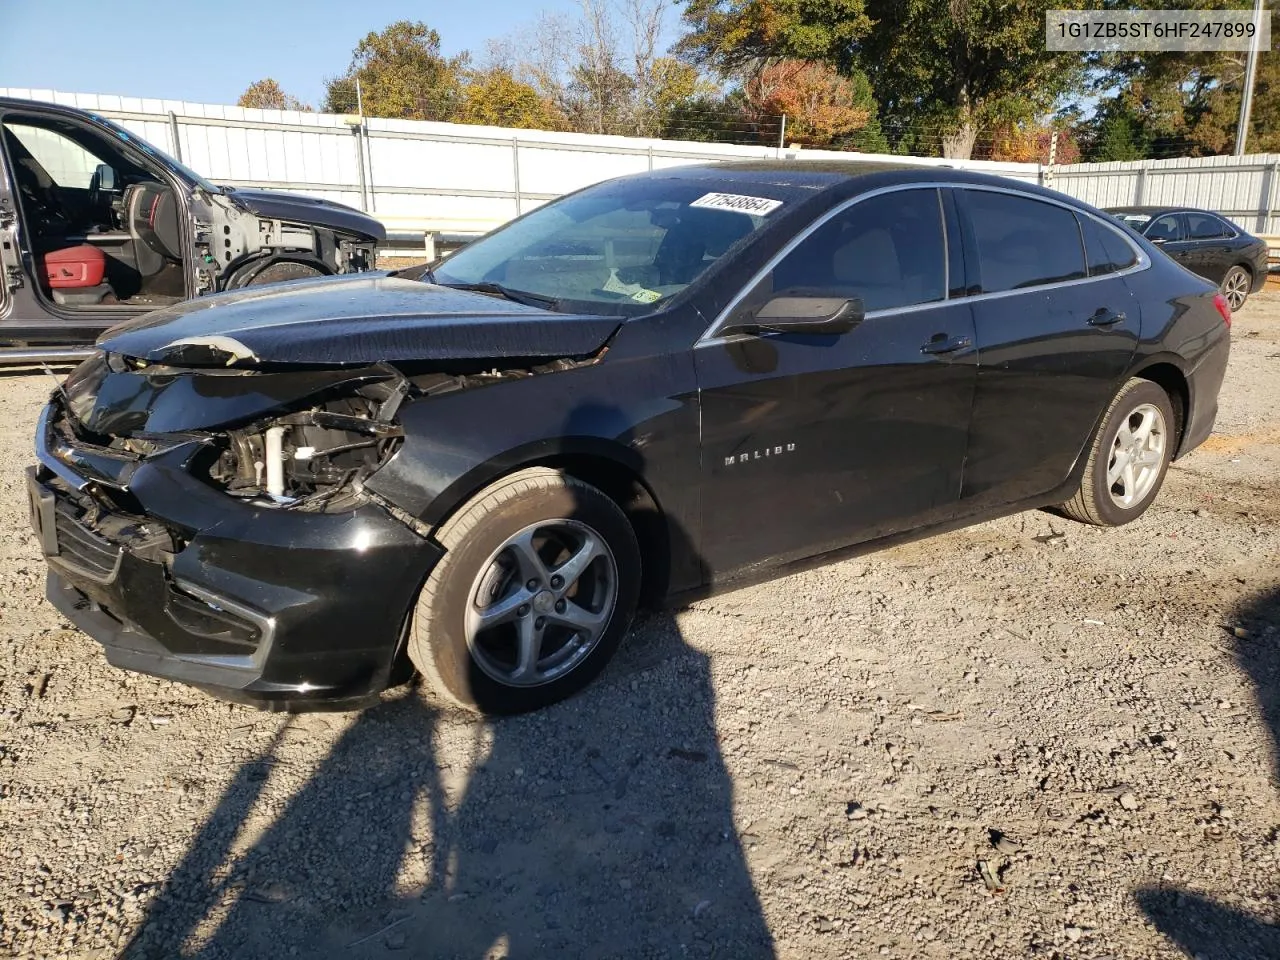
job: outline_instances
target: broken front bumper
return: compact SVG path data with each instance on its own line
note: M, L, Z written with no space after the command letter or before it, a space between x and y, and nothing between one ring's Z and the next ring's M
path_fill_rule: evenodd
M112 665L197 685L225 698L283 707L357 703L408 676L399 642L419 586L442 551L373 503L342 513L307 513L259 506L232 498L195 478L186 468L193 451L180 446L117 471L102 463L94 480L70 466L83 451L52 450L46 413L36 439L40 465L27 471L33 525L49 564L47 597L68 620L101 643ZM112 498L91 496L89 487L114 483L107 470L129 477ZM120 499L141 508L135 514L111 507ZM157 549L157 531L168 532L173 545Z

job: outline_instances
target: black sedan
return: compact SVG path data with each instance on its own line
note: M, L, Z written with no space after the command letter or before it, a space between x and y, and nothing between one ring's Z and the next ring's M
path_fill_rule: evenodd
M1109 527L1137 519L1158 495L1168 464L1210 435L1228 355L1230 311L1215 289L1097 210L1053 192L988 176L907 166L760 163L674 169L602 183L544 206L429 268L239 291L177 305L111 330L42 411L29 483L33 521L48 561L48 599L102 645L112 664L192 683L228 697L280 705L356 702L418 672L436 701L483 711L525 711L566 697L600 672L621 641L637 603L722 589L760 576L1029 508L1056 506L1076 520Z
M1233 312L1241 308L1250 294L1260 291L1266 282L1268 270L1268 247L1265 241L1251 235L1218 214L1206 210L1149 206L1117 208L1107 211L1160 248L1174 260L1193 272L1217 284Z

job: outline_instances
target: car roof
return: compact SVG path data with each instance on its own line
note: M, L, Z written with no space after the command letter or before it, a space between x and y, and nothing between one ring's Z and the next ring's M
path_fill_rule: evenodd
M860 160L823 159L766 159L739 161L713 162L665 168L618 179L663 178L716 183L725 188L755 183L818 192L849 184L865 190L916 183L944 183L981 185L1013 189L1063 202L1088 210L1094 209L1082 201L1027 181L993 175L942 164Z
M1215 211L1199 208L1179 206L1132 205L1130 206L1110 207L1106 208L1106 212L1114 214L1141 214L1153 217L1164 214L1185 212L1204 213L1219 217L1223 216Z
M7 109L25 109L57 112L82 115L92 114L92 111L65 104L51 102L0 96L0 108Z

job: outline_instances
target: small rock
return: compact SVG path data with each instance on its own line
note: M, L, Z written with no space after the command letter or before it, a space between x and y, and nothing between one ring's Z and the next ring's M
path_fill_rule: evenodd
M1194 516L1202 518L1206 515L1206 511L1202 508L1198 508L1192 511Z
M701 916L706 910L710 908L712 902L709 900L701 900L693 909L692 914L695 919Z
M1250 639L1252 635L1250 631L1243 627L1237 626L1232 628L1232 632L1235 637L1239 639Z
M407 935L403 932L399 930L394 930L385 935L384 941L387 948L391 950L402 950L407 944Z
M849 801L846 807L846 817L850 820L864 820L867 816L867 810L859 803L855 801Z
M1080 940L1084 933L1083 929L1077 926L1066 926L1064 932L1068 940L1072 942L1076 942Z
M126 706L114 710L110 715L110 719L114 722L124 724L128 724L133 718L137 708L133 706Z
M1132 792L1126 791L1119 796L1118 801L1122 808L1128 811L1136 811L1139 807L1139 803L1137 798Z
M832 932L835 928L835 924L829 919L824 918L819 921L817 928L819 933L827 933Z
M989 838L992 845L999 853L1009 856L1018 852L1022 847L1021 843L998 830L993 829L989 831Z

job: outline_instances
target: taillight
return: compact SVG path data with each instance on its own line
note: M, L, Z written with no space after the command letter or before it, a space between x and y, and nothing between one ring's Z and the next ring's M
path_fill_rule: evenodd
M1230 328L1232 319L1232 314L1230 306L1226 299L1220 294L1215 294L1213 301L1214 305L1223 319L1228 328Z

